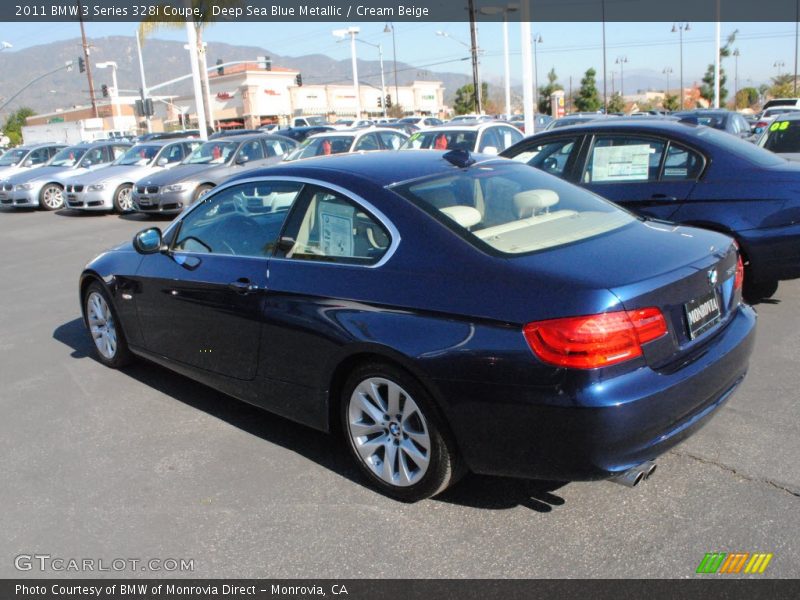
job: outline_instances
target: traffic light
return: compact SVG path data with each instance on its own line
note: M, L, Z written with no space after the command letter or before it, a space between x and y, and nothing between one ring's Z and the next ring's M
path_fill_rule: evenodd
M378 96L377 101L377 105L380 109L382 106L382 100L380 96Z
M392 106L392 99L390 94L387 94L385 100L385 105L387 108L391 108Z
M303 85L302 76L300 73L298 73L295 78L295 82L298 87L300 87Z
M109 90L108 85L104 84L101 87L101 92L103 97L109 97Z
M86 70L85 61L83 57L79 57L78 60L79 72L83 74Z
M216 63L217 67L217 74L221 76L222 75L224 75L224 67L218 66L223 64L223 60L221 59L217 59Z

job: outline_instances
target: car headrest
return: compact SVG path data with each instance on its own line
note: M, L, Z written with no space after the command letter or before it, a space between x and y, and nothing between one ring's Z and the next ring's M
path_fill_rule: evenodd
M558 203L559 197L555 191L546 189L528 190L515 194L514 199L514 204L517 211L518 218L526 218L546 209Z
M467 206L448 206L439 210L446 215L462 227L467 229L479 223L482 218L480 213L476 208Z

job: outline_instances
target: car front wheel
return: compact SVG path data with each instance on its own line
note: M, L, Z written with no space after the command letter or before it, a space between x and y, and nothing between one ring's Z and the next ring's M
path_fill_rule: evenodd
M52 183L44 186L40 193L40 207L45 210L52 211L63 208L64 202L63 190L61 186Z
M130 184L123 184L117 189L114 195L114 208L116 212L122 214L131 212L134 209L132 195L133 186Z
M130 362L132 356L129 351L125 337L106 291L99 282L95 281L88 286L84 296L84 310L85 322L94 343L98 359L107 366L114 368L119 368Z
M360 469L374 486L387 495L402 501L414 502L438 494L458 479L462 472L456 448L440 421L429 396L414 378L396 367L376 363L363 366L353 371L344 387L341 408L342 429L348 442L348 446Z

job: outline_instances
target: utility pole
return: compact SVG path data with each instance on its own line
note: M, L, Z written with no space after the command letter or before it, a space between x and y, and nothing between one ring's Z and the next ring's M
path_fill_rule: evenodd
M477 28L475 15L474 0L468 0L468 6L470 21L471 51L473 78L475 105L476 114L483 114L483 105L482 92L479 74L478 54Z
M82 45L84 55L85 67L88 81L90 98L94 117L99 117L99 114L96 102L92 74L91 70L89 46L87 41L83 19L81 1L77 0L80 28L81 29Z

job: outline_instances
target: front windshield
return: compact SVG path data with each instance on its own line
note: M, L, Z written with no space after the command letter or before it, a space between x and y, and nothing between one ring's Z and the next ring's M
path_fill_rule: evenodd
M416 204L479 248L513 255L541 250L594 237L617 229L635 221L635 217L605 200L577 187L524 165L504 161L476 165L453 174L428 177L391 187L393 191Z
M285 160L289 161L318 156L322 156L349 152L355 137L351 135L339 135L337 136L311 137L304 141L303 144L287 156Z
M65 148L55 154L48 164L48 166L59 167L72 167L79 161L86 151L86 148L78 147L71 147Z
M478 132L470 130L466 131L454 130L429 130L415 133L406 141L402 148L405 149L430 149L441 150L460 149L470 151L474 151Z
M18 164L27 154L29 150L18 148L7 151L0 159L0 166L13 166Z
M197 148L184 160L182 164L226 164L236 149L238 144L230 141L211 141L203 144Z
M163 146L157 145L136 145L131 148L122 156L113 163L115 165L132 166L133 165L146 166L154 159Z

